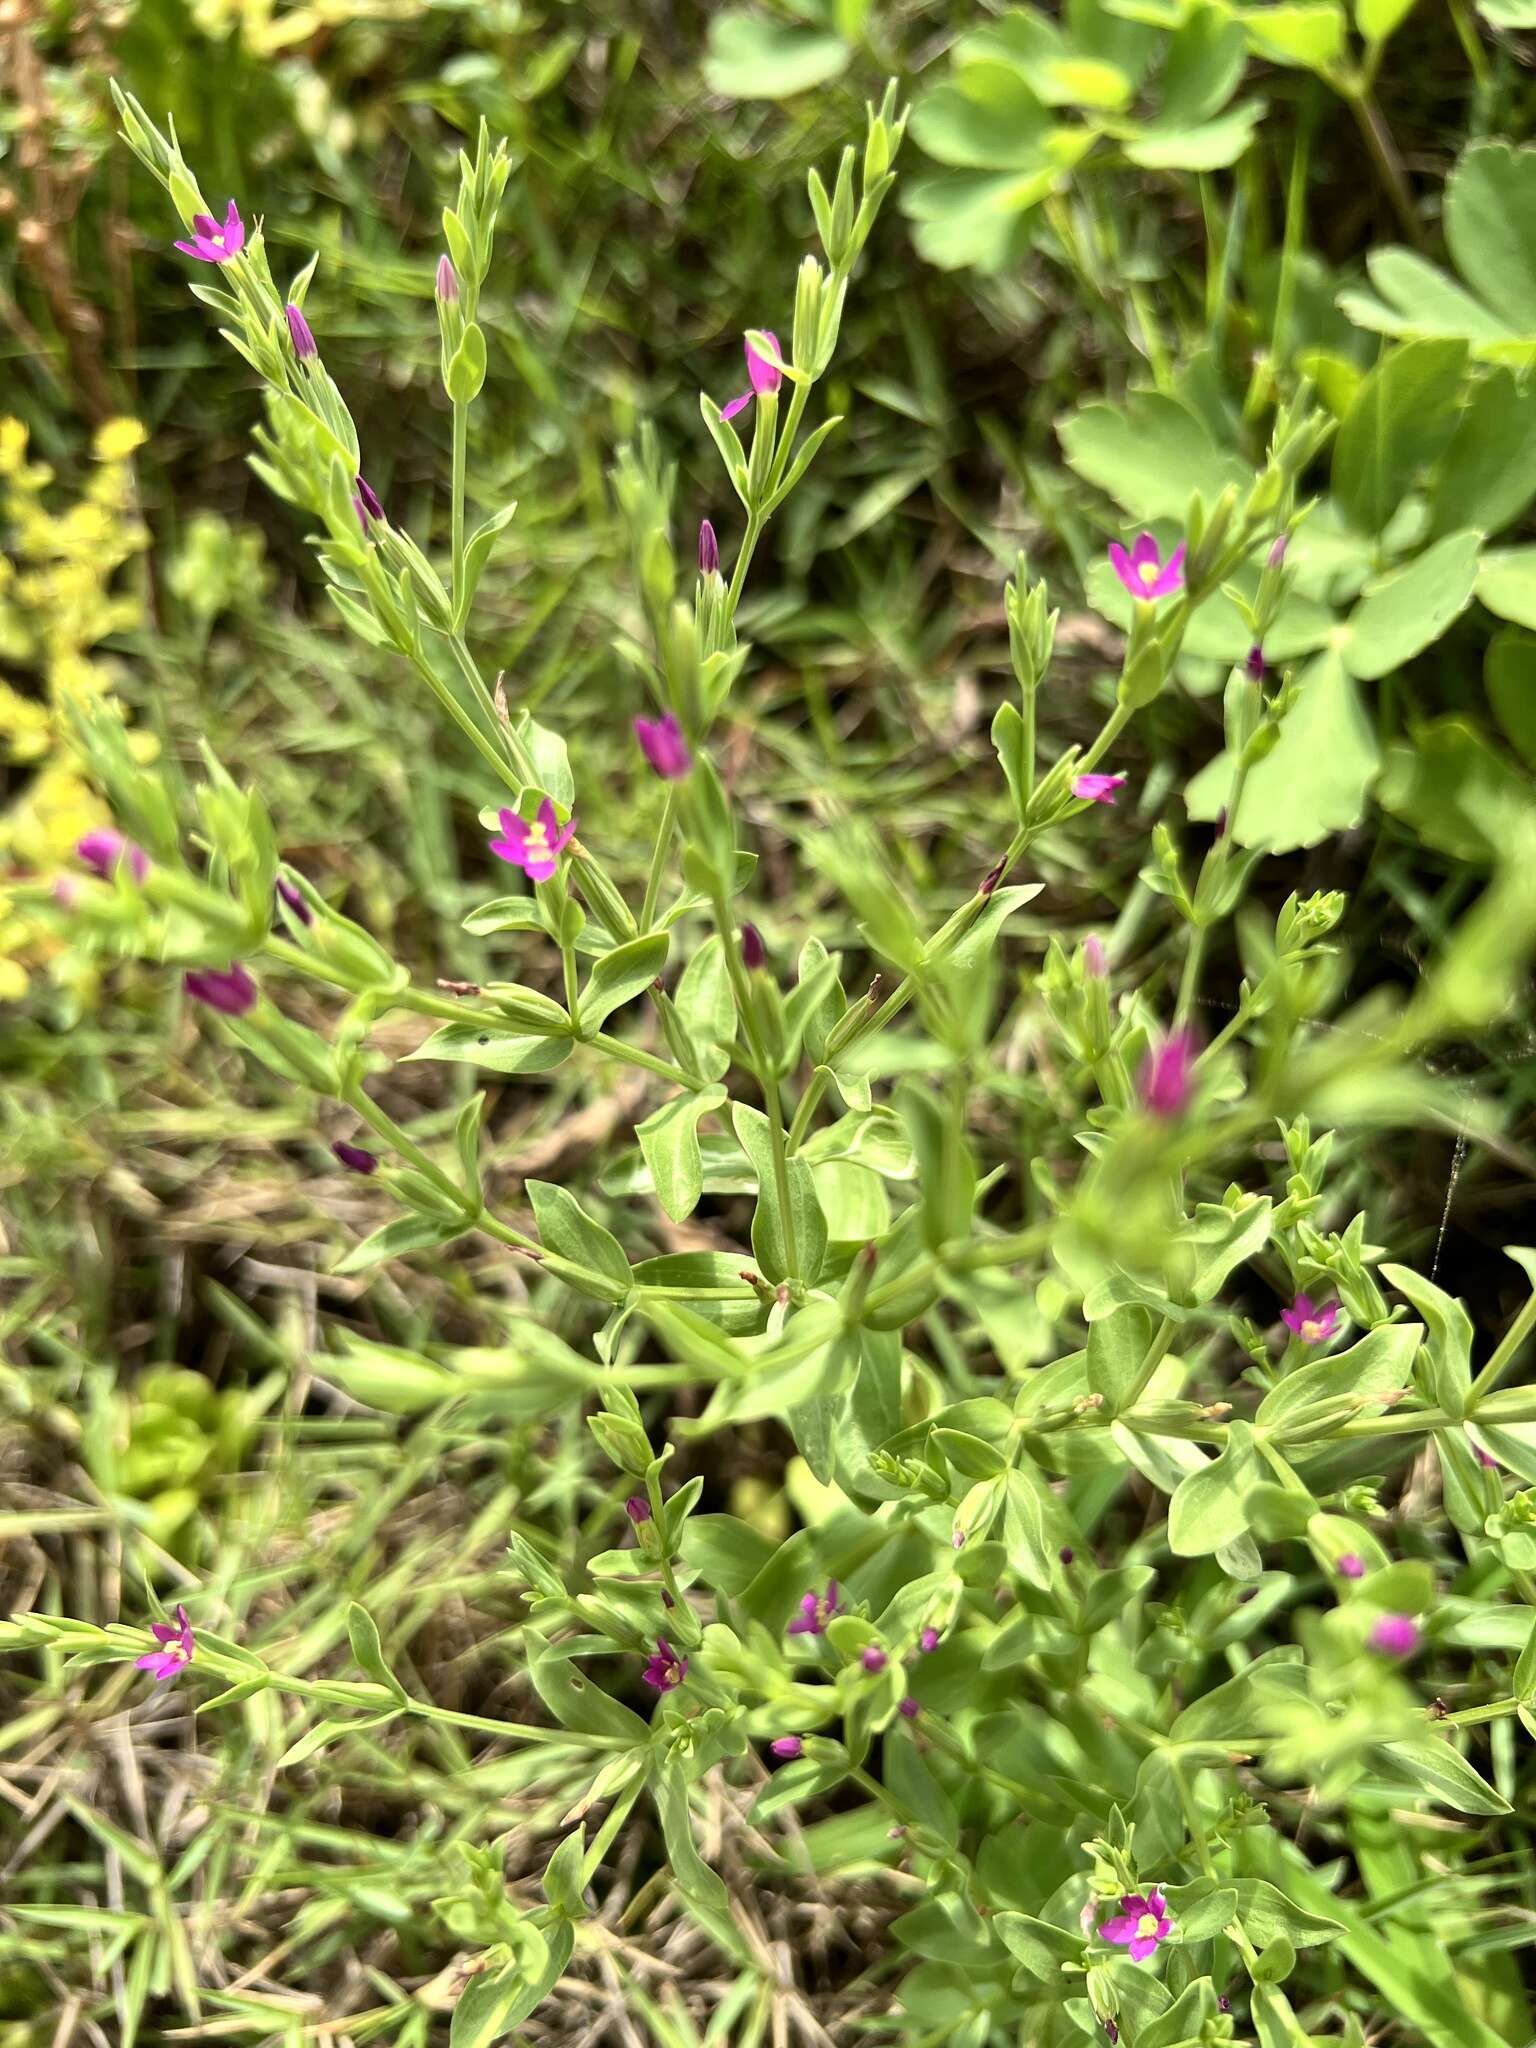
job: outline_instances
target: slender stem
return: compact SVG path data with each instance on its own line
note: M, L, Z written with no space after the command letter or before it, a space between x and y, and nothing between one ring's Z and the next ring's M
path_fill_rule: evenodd
M699 1092L711 1084L662 1056L631 1044L600 1030L589 1042L613 1058L655 1074L693 1093Z
M1422 251L1425 241L1423 228L1416 210L1401 159L1389 129L1368 86L1358 81L1344 92L1388 196L1408 238L1415 248Z
M354 1083L343 1091L342 1099L387 1143L409 1161L423 1175L461 1207L466 1203L465 1194L400 1126L367 1095L360 1083Z
M465 403L455 402L452 409L451 562L451 588L454 620L460 622L460 610L464 594L465 552L465 501L468 407Z
M659 896L666 858L675 831L679 802L678 789L676 783L669 783L665 804L650 865L639 924L642 934L651 930Z
M1536 1291L1532 1292L1516 1316L1486 1365L1473 1381L1469 1408L1494 1388L1501 1377L1513 1362L1525 1340L1536 1325Z

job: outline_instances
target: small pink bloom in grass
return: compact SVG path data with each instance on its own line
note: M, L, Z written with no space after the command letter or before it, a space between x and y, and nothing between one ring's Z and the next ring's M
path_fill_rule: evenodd
M938 1648L940 1640L940 1632L936 1627L928 1626L921 1631L919 1639L919 1649L924 1654L930 1654Z
M1132 596L1140 600L1154 600L1181 589L1184 583L1185 544L1181 543L1164 563L1158 544L1152 534L1143 532L1129 552L1117 543L1112 543L1109 548L1111 562L1122 585Z
M660 1692L668 1692L680 1686L686 1677L688 1666L687 1659L674 1652L665 1638L658 1638L656 1650L641 1673L644 1682Z
M778 392L782 382L782 374L777 367L755 351L749 342L744 344L751 389L728 402L721 412L722 419L729 420L745 409L755 396L765 396ZM781 355L777 338L771 330L762 330L771 344L775 355Z
M1358 1581L1365 1575L1366 1569L1365 1560L1357 1553L1346 1553L1337 1560L1336 1569L1340 1577L1352 1581Z
M717 537L711 521L706 519L701 522L698 537L698 570L701 575L719 574L720 561Z
M886 1652L880 1646L871 1644L864 1649L861 1656L862 1667L867 1673L878 1674L886 1668L889 1660Z
M187 972L184 977L184 988L190 996L225 1015L242 1016L254 1007L258 999L258 991L254 980L242 965L236 963L226 970L204 969Z
M364 1176L371 1176L377 1171L380 1161L373 1152L344 1140L333 1141L330 1149L340 1164L349 1170Z
M632 1524L637 1526L652 1520L652 1512L648 1499L639 1495L634 1495L627 1498L624 1504L626 1514Z
M313 333L300 307L290 301L285 308L285 315L295 355L299 360L309 360L317 357L318 349Z
M177 1604L174 1624L160 1623L152 1624L150 1632L161 1648L134 1659L136 1668L149 1671L157 1682L174 1679L192 1659L195 1651L195 1638L185 1607Z
M366 534L372 522L382 522L385 518L384 507L376 492L360 473L355 478L354 486L353 507Z
M1161 1942L1170 1937L1172 1926L1163 1896L1156 1890L1147 1895L1135 1894L1121 1896L1121 1914L1105 1922L1099 1929L1100 1936L1111 1944L1127 1948L1132 1960L1140 1962L1152 1956Z
M183 253L198 260L221 265L238 255L245 245L246 230L235 201L230 199L222 226L211 216L205 214L195 215L193 221L194 239L190 241L177 241L174 246Z
M313 913L307 899L296 885L279 875L275 885L277 895L289 911L305 926L313 924Z
M787 1633L794 1635L821 1635L825 1630L828 1621L838 1613L838 1589L835 1581L829 1581L824 1595L809 1590L802 1598L799 1615L788 1624Z
M150 862L144 850L112 828L100 828L84 835L75 846L77 857L103 879L111 879L120 867L126 866L135 883L142 883L148 873Z
M559 856L575 833L576 820L574 816L561 828L552 800L545 798L533 823L526 822L510 809L502 809L499 813L501 836L490 840L490 850L500 859L523 870L535 884L547 881L556 873Z
M1369 1638L1370 1646L1383 1655L1401 1659L1411 1656L1419 1646L1421 1631L1418 1623L1410 1616L1399 1614L1388 1614L1382 1616L1372 1627Z
M1337 1301L1318 1307L1305 1293L1298 1293L1290 1307L1282 1311L1281 1322L1305 1345L1315 1345L1328 1341L1336 1332L1340 1311Z
M439 257L435 279L435 295L440 302L448 304L457 302L460 296L459 284L456 272L449 256L445 253Z
M1179 1114L1187 1105L1191 1091L1191 1073L1194 1055L1194 1037L1188 1030L1175 1030L1149 1051L1138 1075L1138 1090L1143 1107L1156 1117L1171 1118Z
M917 1718L921 1711L919 1702L912 1695L907 1695L899 1702L898 1711L903 1718L910 1720Z
M685 779L692 769L692 758L686 740L676 719L670 712L655 720L637 716L633 721L635 734L646 759L654 771L666 781L679 781Z
M769 1746L773 1755L783 1760L792 1760L800 1758L803 1754L803 1740L798 1736L790 1735L774 1739Z
M1107 774L1099 773L1088 773L1075 777L1071 784L1071 794L1077 799L1112 805L1120 788L1125 784L1127 777L1124 773Z

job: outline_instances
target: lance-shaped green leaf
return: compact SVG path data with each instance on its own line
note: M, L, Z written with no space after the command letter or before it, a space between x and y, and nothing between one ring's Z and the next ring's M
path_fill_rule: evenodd
M758 1199L752 1226L752 1251L765 1278L775 1283L789 1276L786 1232L774 1162L773 1142L767 1117L757 1109L739 1103L732 1106L732 1121L739 1141L749 1157L758 1181ZM785 1180L801 1281L812 1285L820 1273L827 1246L827 1226L818 1202L810 1166L796 1155L785 1162Z
M578 1024L583 1035L589 1036L599 1030L608 1016L652 984L665 968L669 942L666 932L657 932L629 941L602 955L595 964L578 1003Z
M696 1093L680 1095L660 1108L635 1128L658 1198L667 1215L677 1223L687 1218L698 1204L703 1186L703 1167L697 1128L701 1117L722 1107L727 1098L726 1088L716 1085Z
M543 1246L568 1266L558 1269L573 1287L598 1299L624 1300L633 1284L629 1263L616 1238L588 1215L568 1189L538 1180L529 1180L525 1185ZM582 1269L579 1275L568 1270L569 1266Z

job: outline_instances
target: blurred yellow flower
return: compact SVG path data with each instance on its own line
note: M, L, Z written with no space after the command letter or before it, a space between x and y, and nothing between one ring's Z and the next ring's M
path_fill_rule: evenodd
M124 418L104 422L93 439L97 466L76 502L54 511L43 501L53 471L28 459L28 431L20 420L0 417L0 659L23 675L23 687L0 681L0 757L32 770L15 799L0 814L0 872L49 873L66 861L83 833L110 820L82 770L68 715L70 705L110 697L114 677L112 660L96 651L104 639L143 623L138 593L118 587L120 572L149 538L137 512L130 458L148 437L139 422ZM0 1001L16 1000L48 950L44 935L8 900L0 898ZM134 736L153 752L152 736Z

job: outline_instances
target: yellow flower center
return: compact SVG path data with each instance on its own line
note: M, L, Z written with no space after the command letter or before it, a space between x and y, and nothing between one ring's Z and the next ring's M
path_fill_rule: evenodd
M1138 1935L1143 1938L1157 1936L1160 1924L1158 1917L1150 1913L1141 1916L1138 1926Z
M1160 573L1160 563L1153 561L1144 561L1138 567L1138 575L1143 584L1149 584L1155 581Z

